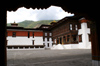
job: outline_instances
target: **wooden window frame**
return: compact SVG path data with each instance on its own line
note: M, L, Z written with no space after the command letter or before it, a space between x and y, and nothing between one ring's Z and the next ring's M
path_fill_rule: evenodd
M70 40L70 35L67 35L67 42L71 41Z
M47 34L49 33L45 32L45 36L49 35Z
M49 36L52 36L52 33L49 33Z
M16 32L13 32L12 35L12 37L16 37Z

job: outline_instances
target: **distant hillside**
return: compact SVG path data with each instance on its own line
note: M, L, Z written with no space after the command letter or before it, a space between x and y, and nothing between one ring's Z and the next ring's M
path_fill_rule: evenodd
M45 24L49 25L51 21L52 22L54 20L43 20L37 21L25 20L26 21L18 22L19 27L30 28L34 28L38 27L43 24ZM9 24L8 22L7 26L11 26L10 22ZM54 21L59 21L57 20L56 20Z

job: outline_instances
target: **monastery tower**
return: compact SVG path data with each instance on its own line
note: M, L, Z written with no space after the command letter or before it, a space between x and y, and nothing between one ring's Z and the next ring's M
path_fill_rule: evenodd
M89 48L91 48L91 43L89 38L90 36L90 28L88 28L88 26L87 21L89 21L84 18L82 18L78 21L81 23L81 29L78 30L79 40L79 48L86 48L84 49Z

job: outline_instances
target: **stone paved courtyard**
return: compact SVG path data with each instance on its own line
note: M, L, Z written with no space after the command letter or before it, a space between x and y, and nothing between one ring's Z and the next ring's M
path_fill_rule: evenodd
M75 49L71 50L73 49L63 50L42 50L44 49L40 50L33 50L29 49L31 50L7 50L7 66L92 66L91 54L91 50L89 49Z

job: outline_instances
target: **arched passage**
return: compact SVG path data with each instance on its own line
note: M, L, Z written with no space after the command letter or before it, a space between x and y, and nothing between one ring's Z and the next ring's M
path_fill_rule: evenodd
M0 54L1 62L1 66L7 66L7 63L6 54L7 56L6 51L6 11L9 10L9 11L14 10L14 11L18 8L22 6L26 6L24 7L28 8L32 7L33 9L36 8L40 8L44 9L42 8L47 8L51 5L60 6L66 11L71 12L76 14L74 15L80 16L80 15L84 16L89 19L95 21L97 32L94 27L93 29L94 29L92 36L93 34L93 39L96 39L94 40L93 40L92 45L93 49L92 47L93 55L93 60L96 60L97 62L97 64L100 59L100 44L99 46L100 41L97 39L100 39L100 33L99 29L100 30L98 21L99 21L97 18L97 10L96 12L97 8L97 5L92 5L96 3L94 2L88 1L88 2L84 0L85 1L78 2L80 1L69 1L71 0L62 1L54 0L52 1L48 0L50 1L45 0L41 1L42 0L29 0L31 1L27 0L23 1L17 0L13 0L15 1L7 1L7 4L3 6L4 5L1 5L0 10L0 36L1 34L0 41L0 46L1 54L0 52L1 56Z

